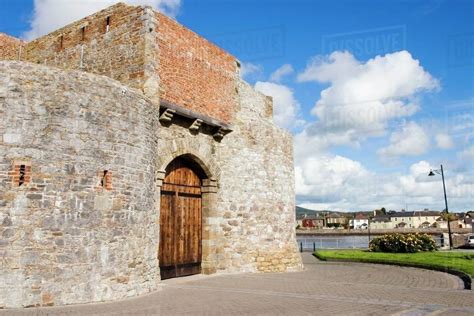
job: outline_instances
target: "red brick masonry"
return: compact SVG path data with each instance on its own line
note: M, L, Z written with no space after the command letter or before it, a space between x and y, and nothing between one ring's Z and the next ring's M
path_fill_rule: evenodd
M235 57L163 14L156 12L150 16L144 7L127 5L119 3L27 43L4 34L0 34L0 59L18 59L20 46L23 45L21 60L44 64L65 69L79 69L89 72L108 76L134 88L142 89L150 74L148 72L152 64L152 76L159 77L159 94L160 99L221 121L225 123L232 123L233 114L237 106L237 93L236 89L237 65ZM147 47L154 47L154 53L147 52Z
M235 57L171 19L160 13L156 13L158 21L158 33L159 63L158 72L160 79L160 95L162 99L228 123L232 120L233 112L236 107L236 91L235 78L237 70L237 66Z

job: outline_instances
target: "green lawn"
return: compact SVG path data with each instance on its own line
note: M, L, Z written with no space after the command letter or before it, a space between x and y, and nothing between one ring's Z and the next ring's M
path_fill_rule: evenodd
M412 253L408 254L404 253L380 253L370 252L363 250L319 250L314 253L316 257L322 260L343 260L363 262L382 263L390 264L414 266L430 268L442 270L447 269L451 269L465 272L474 278L474 253L462 252L443 252L445 251Z

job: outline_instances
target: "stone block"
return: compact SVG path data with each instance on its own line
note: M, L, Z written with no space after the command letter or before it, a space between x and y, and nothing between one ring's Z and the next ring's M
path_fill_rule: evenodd
M20 134L9 133L5 133L4 135L3 133L3 142L6 144L18 144L22 142L22 135Z
M110 210L112 207L112 200L109 195L97 195L94 199L94 209L98 211L103 211Z

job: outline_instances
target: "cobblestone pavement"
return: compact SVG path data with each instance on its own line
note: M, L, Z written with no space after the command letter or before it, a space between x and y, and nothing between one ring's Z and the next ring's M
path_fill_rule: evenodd
M73 306L0 311L0 315L66 315L70 316L85 315L248 315L416 315L474 315L474 291L463 290L462 282L456 277L444 273L412 268L368 264L346 263L327 263L319 262L309 254L303 254L306 270L298 273L240 274L209 276L196 276L164 281L160 291L141 297L113 303L94 304Z

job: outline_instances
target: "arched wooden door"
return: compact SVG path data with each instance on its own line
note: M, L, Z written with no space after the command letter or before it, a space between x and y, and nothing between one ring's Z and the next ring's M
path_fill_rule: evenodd
M170 163L166 169L166 173L161 192L160 223L160 229L159 260L161 279L165 279L182 276L201 273L201 259L202 255L201 248L202 229L201 200L201 179L186 160L178 158Z

